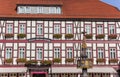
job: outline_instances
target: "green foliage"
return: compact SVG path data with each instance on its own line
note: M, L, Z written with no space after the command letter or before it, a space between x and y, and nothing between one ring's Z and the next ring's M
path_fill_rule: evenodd
M25 38L26 36L26 34L18 34L17 37L20 38Z
M61 61L61 59L59 58L54 58L53 61L55 63L60 63Z
M72 34L65 34L65 38L69 39L74 37L74 35Z
M53 37L54 38L58 39L62 37L62 34L54 34Z
M13 59L11 58L9 59L5 59L5 63L12 63L13 61Z
M5 34L5 38L11 38L15 36L12 34Z

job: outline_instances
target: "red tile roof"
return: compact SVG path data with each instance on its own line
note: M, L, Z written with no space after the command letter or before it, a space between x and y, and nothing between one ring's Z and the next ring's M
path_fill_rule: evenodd
M120 18L120 11L116 9L116 8L106 4L98 0L0 0L0 17L5 17L20 18ZM42 14L17 14L16 10L17 4L27 4L25 5L30 4L37 5L41 4L50 5L62 5L62 14L59 15L55 14L57 15L44 14L46 15Z

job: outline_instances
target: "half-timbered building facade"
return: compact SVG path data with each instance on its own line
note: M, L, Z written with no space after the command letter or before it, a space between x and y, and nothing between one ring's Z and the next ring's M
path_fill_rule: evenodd
M110 5L104 3L99 0L0 0L0 77L39 77L36 75L40 74L40 77L79 77L82 72L81 68L77 68L77 60L80 55L83 36L82 32L85 31L86 33L86 39L87 47L86 52L88 59L92 61L93 67L88 70L89 77L117 77L117 70L119 69L118 65L120 58L120 11L114 7ZM37 65L41 65L41 61L49 60L52 61L52 66L48 67L38 67L40 66L32 67L26 67L24 64L25 60L37 61Z

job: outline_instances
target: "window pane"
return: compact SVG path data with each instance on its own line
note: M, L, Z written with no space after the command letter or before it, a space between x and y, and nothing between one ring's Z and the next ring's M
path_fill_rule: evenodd
M43 33L43 24L37 24L37 35L42 35Z
M97 28L97 34L103 34L103 29L102 25L98 25Z
M60 26L61 25L58 24L54 25L54 34L60 34Z
M54 51L54 58L60 58L60 49L59 48L55 48Z

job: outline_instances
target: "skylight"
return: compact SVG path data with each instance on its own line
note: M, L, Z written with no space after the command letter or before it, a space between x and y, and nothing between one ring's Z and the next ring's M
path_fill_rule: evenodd
M111 5L115 7L120 11L120 0L99 0L107 4Z

